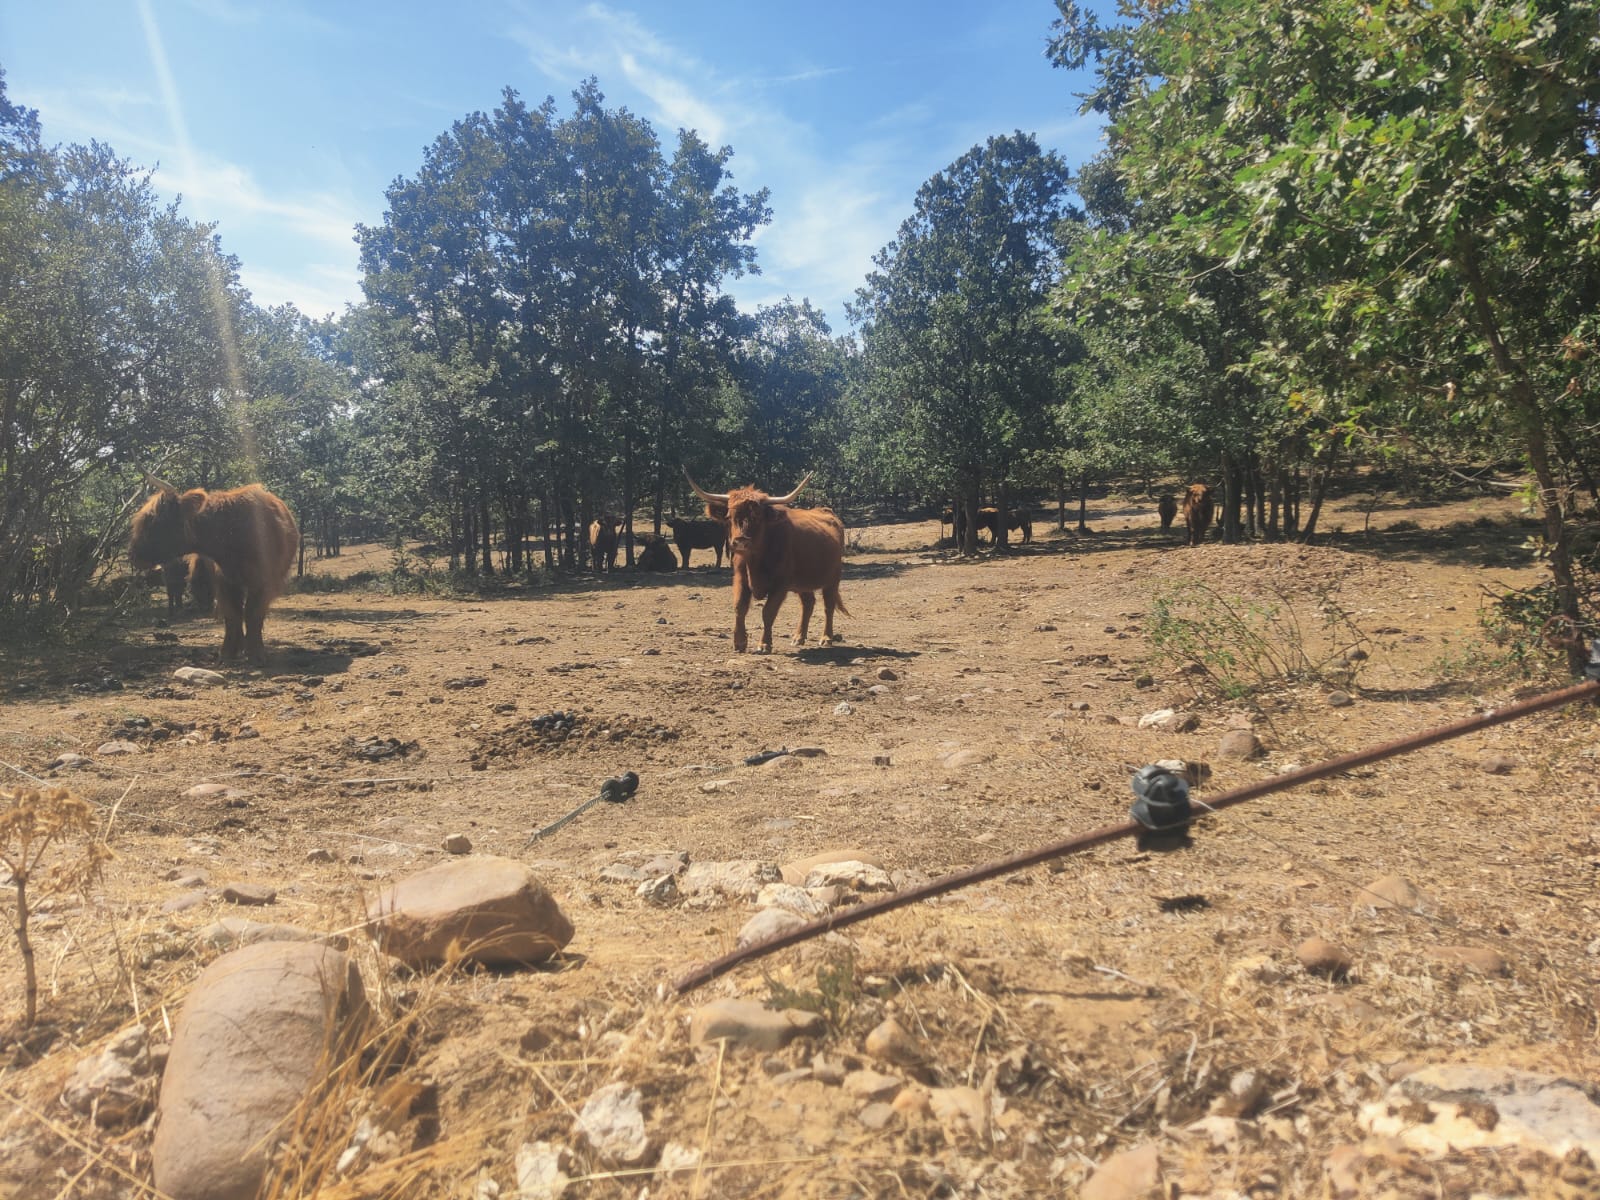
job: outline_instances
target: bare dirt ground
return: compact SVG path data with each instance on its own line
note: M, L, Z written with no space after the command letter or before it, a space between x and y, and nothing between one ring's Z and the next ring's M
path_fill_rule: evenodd
M649 903L598 874L627 851L685 851L691 860L789 861L836 847L863 848L907 880L940 875L1127 819L1130 770L1162 758L1210 763L1205 795L1480 712L1516 692L1473 674L1482 588L1538 582L1514 507L1494 498L1425 506L1357 497L1325 516L1328 544L1183 547L1157 530L1153 504L1099 503L1086 538L1039 520L1033 545L965 562L938 548L934 522L851 529L839 647L788 646L798 604L785 605L773 656L733 655L727 570L586 577L477 595L299 590L281 601L267 624L268 668L227 670L225 687L192 689L171 677L178 666L214 666L222 629L207 619L167 622L156 600L65 650L9 645L0 661L0 787L47 779L99 805L117 857L87 897L50 897L37 924L44 1033L10 1037L0 1061L0 1191L23 1197L141 1195L149 1192L149 1122L107 1132L59 1103L72 1067L137 1018L164 1041L187 985L215 955L195 934L224 915L351 931L383 884L443 860L447 834L533 866L578 930L551 969L408 977L353 937L371 992L409 1022L404 1078L421 1084L428 1103L394 1116L396 1161L353 1174L321 1195L517 1196L516 1150L539 1139L570 1147L568 1196L1072 1196L1095 1164L1130 1146L1157 1145L1166 1196L1596 1195L1585 1165L1511 1149L1424 1157L1368 1135L1357 1119L1409 1065L1476 1062L1598 1081L1600 801L1592 710L1541 715L1237 808L1206 822L1185 850L1143 853L1130 840L944 896L750 964L684 997L671 984L691 966L726 952L755 909L745 900ZM1372 657L1244 702L1223 699L1148 639L1156 594L1187 580L1229 597L1297 603L1308 644L1322 637L1317 595L1336 595ZM774 1054L689 1045L689 1015L713 997L784 997L824 1009L830 1031ZM653 1150L642 1171L618 1172L572 1135L573 1111L604 1084L639 1087ZM982 1115L969 1121L878 1109L811 1068L817 1056L846 1069L868 1065L920 1086L976 1088ZM1359 888L1396 873L1434 898L1430 915L1360 912ZM893 1068L866 1055L863 1037L890 1014L918 1040L922 1063ZM642 780L631 801L596 808L529 848L526 839L629 768ZM1347 947L1355 965L1340 982L1303 971L1295 947L1315 934ZM1500 951L1510 974L1476 973L1438 952L1457 945ZM1253 762L1217 756L1229 727L1253 728L1269 752ZM19 1013L22 971L12 943L0 952L0 1005ZM387 569L388 551L358 546L314 574ZM276 905L241 911L220 890L240 881L274 886ZM1184 734L1137 728L1138 717L1164 707L1198 715ZM326 1116L340 1145L369 1102L354 1095ZM553 711L578 714L574 733L558 741L532 723ZM675 1174L648 1169L669 1141L698 1165ZM755 751L801 745L826 755L743 765ZM1246 1070L1261 1086L1230 1109L1229 1086ZM1194 1122L1217 1112L1241 1118L1215 1135ZM184 793L208 781L231 789L202 799ZM98 748L121 738L138 750L115 758Z

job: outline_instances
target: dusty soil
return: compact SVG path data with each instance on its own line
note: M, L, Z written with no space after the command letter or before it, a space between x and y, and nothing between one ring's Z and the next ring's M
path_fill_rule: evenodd
M1487 1062L1600 1082L1595 878L1600 856L1593 711L1540 715L1234 809L1202 825L1189 848L1153 853L1124 841L901 910L746 966L684 997L672 985L687 968L730 950L751 904L700 899L655 906L598 874L627 851L682 850L693 860L792 860L835 847L865 848L908 883L1126 820L1130 770L1161 758L1209 763L1207 794L1470 715L1514 695L1516 684L1481 675L1481 590L1538 582L1516 511L1496 498L1423 505L1356 497L1334 511L1327 544L1183 547L1157 530L1153 503L1096 505L1087 538L1038 520L1033 545L967 562L938 547L934 522L851 529L839 647L790 647L798 605L786 604L773 656L733 655L727 570L575 578L475 595L303 588L282 599L268 623L266 670L227 669L225 687L192 689L171 676L182 665L214 666L222 630L199 617L168 624L157 598L66 650L10 645L0 661L0 787L46 779L100 805L117 858L88 897L46 898L37 924L44 1029L5 1046L0 1189L20 1196L135 1195L148 1177L149 1124L107 1132L59 1104L73 1065L137 1018L163 1039L187 985L212 957L194 933L224 914L350 931L383 883L441 860L447 834L533 866L578 929L553 969L408 977L355 939L371 989L407 1033L400 1078L420 1083L428 1102L395 1117L400 1167L373 1166L324 1194L516 1195L515 1151L539 1138L571 1146L569 1196L1071 1195L1097 1161L1153 1141L1173 1196L1325 1196L1329 1153L1354 1142L1361 1195L1580 1195L1595 1180L1582 1165L1511 1151L1428 1159L1366 1139L1356 1117L1408 1063ZM1156 595L1189 580L1232 602L1288 603L1325 674L1231 701L1149 640ZM687 1021L698 1004L732 995L814 1003L831 1017L828 1036L772 1054L689 1046ZM614 1080L640 1087L654 1154L667 1141L700 1153L698 1170L618 1173L572 1137L573 1110ZM982 1093L983 1129L909 1114L863 1124L864 1101L814 1077L784 1075L818 1056ZM1398 873L1435 898L1433 914L1371 917L1351 908L1362 884ZM1186 1128L1217 1106L1244 1069L1265 1082L1224 1145ZM919 1040L926 1061L910 1072L868 1059L863 1036L890 1014ZM527 838L629 768L642 780L630 801L595 808L531 847ZM1314 934L1346 946L1355 966L1341 982L1302 971L1294 948ZM1492 947L1511 962L1509 976L1484 976L1440 960L1439 946ZM319 576L388 568L387 550L362 546L312 567ZM1245 763L1215 753L1229 727L1254 728L1269 754ZM219 896L234 881L274 885L276 905L242 911ZM1190 733L1140 730L1137 718L1164 707L1198 715ZM20 1011L20 966L10 941L0 957L0 1004ZM1331 594L1349 616L1338 637L1325 635L1317 604ZM754 752L802 745L827 753L744 766ZM325 1118L353 1126L370 1101L355 1094ZM196 870L207 878L196 904L170 909ZM202 782L227 783L232 793L185 798ZM138 754L99 754L113 738L133 741ZM51 768L64 751L90 756L86 766ZM1371 657L1345 665L1336 652L1358 643Z

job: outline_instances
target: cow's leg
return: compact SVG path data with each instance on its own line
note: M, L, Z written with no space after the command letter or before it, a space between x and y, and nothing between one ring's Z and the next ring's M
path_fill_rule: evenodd
M806 640L810 621L815 607L815 593L811 591L797 591L801 606L801 611L798 625L794 639L794 644L798 646L804 644Z
M776 617L787 593L787 589L782 587L774 587L765 600L762 614L763 624L762 653L771 653L773 645L773 628Z
M257 666L263 664L265 660L263 640L263 626L269 603L264 593L252 592L245 597L244 614L244 647L246 658Z
M231 661L237 657L244 640L244 608L245 598L243 589L231 580L219 579L217 583L217 606L224 620L225 634L221 655L224 660Z
M735 604L734 651L741 653L746 651L748 643L746 625L746 617L752 601L748 580L744 571L735 563L733 582Z
M679 543L679 550L682 560L683 569L688 571L690 559L690 549L687 543Z
M833 624L834 613L839 604L839 588L836 584L822 589L825 614L824 632L821 641L822 645L832 645L836 639Z

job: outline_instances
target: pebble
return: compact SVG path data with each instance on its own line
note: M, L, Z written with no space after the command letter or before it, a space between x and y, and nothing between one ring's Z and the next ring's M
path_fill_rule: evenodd
M69 769L78 768L88 765L92 762L91 757L69 751L58 756L50 762L49 766L54 769Z
M447 836L443 839L442 846L445 852L454 855L469 855L474 847L471 841L465 834L455 833Z
M182 667L174 671L173 677L183 682L197 685L212 686L220 686L226 683L226 677L220 673L202 668L192 667Z
M275 904L277 897L277 891L268 885L248 883L237 883L225 886L221 893L223 899L236 904L248 906L261 906Z
M1337 981L1346 979L1353 965L1353 959L1349 951L1337 944L1318 936L1313 936L1302 942L1296 952L1299 961L1308 973Z
M855 713L854 707L847 701L841 701L833 710L834 715L846 716Z
M129 741L119 739L106 742L98 747L95 753L102 757L110 757L141 754L141 749L137 744Z
M312 849L306 853L305 859L306 863L319 864L333 863L336 859L334 853L327 849L318 847Z
M584 1105L578 1115L575 1132L582 1137L602 1156L627 1165L637 1164L646 1158L649 1148L649 1139L645 1129L641 1092L625 1083L613 1083L600 1088Z
M1356 892L1352 902L1352 910L1358 913L1398 908L1427 915L1436 911L1437 906L1433 899L1401 875L1388 875L1375 880Z
M899 677L896 671L889 667L885 666L877 669L874 676L879 680L885 682L895 682Z
M892 1017L884 1020L867 1035L864 1044L865 1051L870 1057L899 1066L910 1067L920 1065L926 1057L922 1045Z
M1219 744L1217 752L1219 757L1249 760L1260 756L1265 750L1259 737L1253 731L1242 729L1235 729L1225 733Z
M1161 1165L1157 1146L1153 1143L1146 1143L1138 1147L1114 1155L1098 1165L1079 1193L1081 1200L1146 1200L1157 1195L1161 1182Z
M993 760L993 754L973 749L964 749L951 753L943 758L942 763L947 769L959 769L984 764Z
M1170 733L1190 732L1198 728L1200 723L1198 715L1170 709L1159 709L1138 718L1138 729L1155 729Z
M736 948L741 949L796 930L807 924L806 919L784 908L766 908L757 913L742 926L736 937Z
M1350 694L1342 690L1336 690L1329 693L1326 698L1326 703L1331 707L1340 708L1352 706L1354 701Z
M957 1086L946 1088L933 1088L928 1091L928 1100L931 1111L949 1140L956 1143L973 1140L986 1143L988 1137L988 1107L981 1092L972 1087Z
M1432 962L1445 966L1461 966L1486 976L1508 976L1511 972L1509 961L1498 951L1485 947L1450 946L1433 948L1427 952L1427 956Z
M877 1101L868 1104L856 1115L861 1124L870 1130L879 1131L883 1129L898 1115L893 1107L888 1103Z
M818 1037L825 1031L826 1022L820 1014L795 1009L769 1010L759 1000L723 999L710 1002L693 1012L690 1024L690 1043L700 1045L724 1039L732 1046L768 1051L777 1051L798 1037ZM814 1061L813 1068L820 1079L822 1074Z
M1500 755L1489 755L1479 759L1479 766L1482 771L1488 774L1500 776L1512 774L1519 764L1514 759Z
M571 1181L562 1166L567 1155L565 1149L546 1141L537 1141L520 1145L514 1156L514 1167L516 1179L516 1195L519 1200L559 1200Z
M851 1071L843 1077L842 1086L846 1093L869 1101L891 1101L904 1085L904 1081L898 1077L863 1068Z

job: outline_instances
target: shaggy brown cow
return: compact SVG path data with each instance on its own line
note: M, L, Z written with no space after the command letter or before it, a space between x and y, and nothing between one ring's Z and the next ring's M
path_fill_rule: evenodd
M748 486L722 495L703 491L690 477L689 482L713 513L716 505L726 505L730 523L735 611L734 648L737 653L747 650L746 618L752 599L763 600L761 653L771 652L774 620L789 590L798 595L802 609L793 644L804 644L819 589L825 605L824 646L835 641L833 622L835 609L849 615L839 596L844 540L843 522L828 509L790 509L788 505L809 480L810 474L789 494L775 498Z
M1172 494L1163 494L1158 501L1158 512L1160 520L1160 527L1163 532L1169 532L1171 528L1178 511L1178 501Z
M215 608L215 568L209 559L197 554L191 554L165 562L159 569L167 595L169 614L176 615L181 611L186 590L192 596L195 610L208 616Z
M1199 546L1213 520L1214 506L1210 488L1204 483L1193 483L1187 489L1181 506L1188 532L1188 546Z
M611 571L614 567L618 549L618 519L609 515L603 515L589 526L588 537L594 570L598 573Z
M640 551L635 563L636 569L667 572L678 569L678 560L665 538L655 534L645 533L639 535Z
M991 542L998 542L998 523L999 509L991 506L979 509L977 524L979 532L986 531L990 534ZM1007 524L1007 530L1021 530L1024 544L1030 542L1032 535L1031 517L1022 509L1010 509Z
M689 568L691 551L695 549L715 550L717 568L721 566L724 548L729 541L728 524L725 516L719 518L716 514L717 508L708 503L708 517L704 519L668 517L667 522L673 532L673 537L681 554L684 570ZM733 557L730 549L730 564Z
M196 488L180 494L173 486L151 476L157 490L134 516L129 554L134 568L144 570L189 554L201 554L215 564L217 603L226 625L221 657L227 661L236 658L242 649L249 660L259 664L264 660L262 629L268 609L280 593L296 555L300 538L293 518L281 499L257 485L212 493Z

